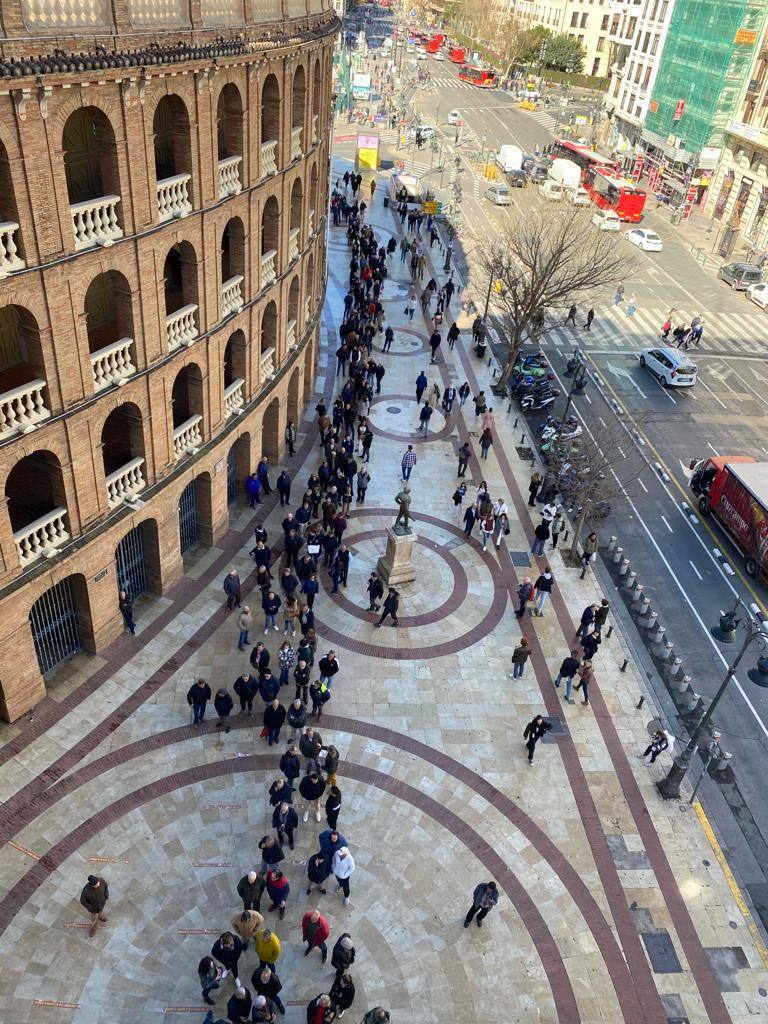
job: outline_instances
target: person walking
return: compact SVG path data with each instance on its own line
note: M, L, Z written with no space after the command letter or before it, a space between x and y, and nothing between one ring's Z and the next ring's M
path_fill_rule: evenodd
M513 649L512 660L513 671L509 678L517 679L522 678L525 665L531 653L531 650L527 638L522 637L519 644Z
M610 607L607 599L602 597L600 606L595 606L595 609L593 623L593 628L600 633L607 619Z
M577 649L570 650L570 655L563 659L557 676L554 681L555 688L558 688L564 678L566 682L566 691L563 699L570 704L574 703L572 696L573 681L579 667L579 653Z
M596 561L598 545L598 538L596 533L592 530L583 543L581 559L583 565L586 567L588 563Z
M666 732L662 729L658 729L654 734L649 744L640 756L644 760L650 753L651 757L649 764L653 764L661 752L667 749L669 744Z
M522 618L525 612L527 603L533 597L533 588L530 577L525 576L522 582L518 588L519 607L516 613L517 618Z
M258 913L260 909L261 898L265 887L265 873L252 870L241 878L237 886L237 892L243 903L243 911L254 911Z
M498 891L495 881L489 881L478 884L473 891L472 903L465 917L463 924L464 928L468 928L472 920L476 918L477 927L481 927L483 921L493 907L497 906L498 898Z
M422 396L428 385L428 380L424 370L422 370L416 380L416 400L417 404L421 404Z
M230 611L235 607L241 608L241 584L239 575L236 570L232 567L225 576L222 586L227 598L227 610Z
M487 544L493 533L495 523L492 509L481 517L480 525L482 540L482 551L485 552L487 548Z
M575 304L572 304L569 309L565 320L563 325L567 325L570 322L576 328L576 320L577 308Z
M187 703L192 708L193 714L193 720L192 725L197 728L200 722L204 722L206 706L211 699L212 694L210 687L204 679L198 679L190 688L187 693Z
M636 301L634 296L632 296L628 299L627 306L625 312L627 317L630 318L633 316L636 310Z
M238 649L242 651L249 642L249 631L252 625L252 615L249 605L243 605L241 609L237 624L239 632Z
M284 507L290 504L291 479L286 470L282 470L277 479L276 484L276 488L278 492L280 500L280 506Z
M119 590L119 609L123 618L125 626L133 636L136 634L136 628L133 616L133 603L126 590Z
M566 530L566 521L565 516L559 505L550 527L551 537L551 550L556 550L560 534Z
M615 292L614 301L615 305L619 305L622 303L624 295L624 285L621 280L617 285Z
M434 410L429 402L425 401L419 413L419 420L420 424L419 429L425 438L428 436L429 422Z
M343 895L343 902L345 906L349 904L350 900L350 878L355 869L355 862L349 850L346 846L342 846L334 853L332 861L332 871L336 878L339 888Z
M579 637L587 633L592 631L595 615L598 608L597 604L590 604L584 608L581 616L579 625L576 630L575 636Z
M310 810L314 809L316 821L321 821L321 813L319 807L319 801L326 789L326 782L317 771L313 771L309 775L305 775L302 779L299 786L299 792L304 802L304 808L303 821L307 823L309 816Z
M246 491L248 498L250 508L253 509L256 504L261 504L260 499L261 483L256 473L251 473L246 481Z
M383 611L381 617L378 622L373 625L380 628L387 616L391 616L392 620L390 625L395 627L399 626L399 621L397 615L399 604L399 595L397 591L390 587L383 605Z
M462 482L456 489L453 494L452 499L454 506L454 516L458 521L461 517L461 512L462 506L467 489L466 484Z
M591 329L591 325L594 319L595 313L593 308L590 308L588 311L585 324L582 327L588 331L592 330Z
M537 579L535 585L535 591L537 595L537 602L536 607L533 611L533 614L538 617L542 617L544 606L552 591L554 583L553 576L550 568L547 564Z
M484 428L481 435L479 442L481 450L481 459L487 459L489 450L493 443L492 433L491 428Z
M469 384L466 380L460 387L458 392L460 403L460 408L464 406L471 393L471 389Z
M592 666L592 662L589 658L582 663L579 669L579 683L576 684L575 689L582 691L583 700L582 702L584 706L589 706L589 685L595 681L595 678Z
M523 737L526 741L526 746L528 753L527 757L529 766L533 765L533 757L535 748L537 743L551 728L551 723L545 720L541 714L537 714L526 726L523 733Z
M458 469L457 476L461 478L465 476L469 460L472 456L471 448L469 442L464 442L461 446L458 453Z
M401 463L402 479L407 482L410 478L412 470L418 460L412 444L409 444L406 451L402 457Z
M469 538L471 535L477 516L477 509L474 504L470 504L465 510L463 518L465 535Z
M384 590L383 584L377 573L374 570L370 575L367 584L367 592L369 596L369 606L368 611L379 611L379 606L377 602L383 597Z
M336 1007L338 1018L342 1018L347 1010L351 1007L355 997L355 987L351 974L337 974L329 993L332 1004Z
M273 1003L284 1017L286 1011L285 1007L278 994L282 989L282 984L276 972L268 966L254 970L251 978L251 982L257 997L262 996Z
M211 956L221 964L226 971L232 974L235 987L240 988L240 981L238 971L239 960L243 951L243 945L239 937L229 932L223 932L212 946Z
M599 631L593 630L582 637L581 643L585 658L589 660L594 657L601 642L601 635Z
M260 968L269 967L274 970L274 965L280 956L281 950L281 944L279 938L269 929L264 929L261 931L257 932L254 943L256 955L259 957Z
M321 960L323 964L327 961L328 953L326 941L330 934L330 926L328 920L320 914L319 910L315 909L304 914L301 920L302 939L307 945L304 953L305 957L309 956L313 949L319 949L321 956Z
M349 933L344 932L335 943L332 951L331 964L335 969L337 978L341 975L347 973L355 962L356 954L353 942Z
M99 923L106 923L108 919L104 914L104 910L109 897L109 890L107 881L99 876L89 875L80 895L79 902L90 915L91 921L88 935L93 938L96 933Z
M227 734L231 728L228 720L233 708L233 701L231 696L225 688L221 687L217 691L214 701L214 707L218 717L216 728L224 727Z

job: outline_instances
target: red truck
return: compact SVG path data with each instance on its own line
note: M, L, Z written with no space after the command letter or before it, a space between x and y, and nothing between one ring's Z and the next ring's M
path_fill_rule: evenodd
M745 572L751 577L768 577L768 463L760 463L751 457L739 456L718 456L691 463L692 472L689 483L692 491L698 498L698 507L701 514L712 517L728 535L743 555Z

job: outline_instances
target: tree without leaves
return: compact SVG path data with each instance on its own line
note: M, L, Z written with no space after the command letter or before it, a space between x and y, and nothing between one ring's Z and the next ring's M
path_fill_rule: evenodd
M527 337L535 338L539 318L553 311L558 315L571 304L582 300L595 291L629 276L633 266L609 233L594 229L589 212L573 208L512 214L497 236L479 251L479 265L485 280L496 281L501 285L495 299L507 345L507 360L496 390L504 391L519 350Z

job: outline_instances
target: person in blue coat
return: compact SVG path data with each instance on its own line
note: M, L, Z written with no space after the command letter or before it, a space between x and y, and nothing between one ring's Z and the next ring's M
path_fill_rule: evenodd
M342 847L348 845L346 838L336 829L329 829L320 833L319 840L320 849L329 866L335 852Z
M270 704L278 695L280 687L278 678L272 674L271 669L267 668L258 685L258 692L266 704Z

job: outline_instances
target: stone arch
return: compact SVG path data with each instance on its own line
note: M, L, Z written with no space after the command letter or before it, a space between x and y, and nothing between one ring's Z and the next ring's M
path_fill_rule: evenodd
M62 150L65 176L69 201L71 205L111 195L121 196L118 156L114 130L110 119L100 108L93 106L78 106L67 118L62 131ZM121 213L118 205L117 214L119 220Z
M277 349L278 333L278 315L276 302L272 300L264 308L261 319L260 342L260 357L262 357L271 349L276 353Z
M271 141L277 142L280 138L280 127L281 105L280 90L277 77L274 73L269 73L262 84L261 91L261 142L262 146Z
M280 399L276 396L271 400L264 413L262 422L261 445L261 454L266 456L274 466L278 463L280 452Z
M115 548L116 578L116 590L125 589L132 600L147 594L161 595L163 591L162 572L158 522L153 518L148 518L135 525L125 533Z
M53 451L37 450L20 458L12 467L6 478L4 489L10 528L15 540L19 563L24 569L49 551L57 548L70 539L71 533L64 480L60 459Z
M9 403L0 407L0 439L11 436L18 431L43 420L50 414L51 408L44 355L37 319L27 308L11 303L0 308L0 393L5 393L19 387L41 381L30 396L19 403Z
M239 88L233 83L226 83L220 91L217 102L217 138L218 160L223 160L235 156L243 157L243 105L242 98Z
M229 280L237 276L245 276L245 238L243 222L239 217L233 217L226 224L221 235L221 251L220 258L221 280L222 286Z
M156 178L158 182L178 175L192 173L192 154L190 124L188 109L183 99L174 92L160 97L153 114L153 141Z
M33 643L41 674L48 675L60 665L82 650L94 653L96 649L87 583L84 576L78 573L65 577L40 595L30 608L29 620Z

